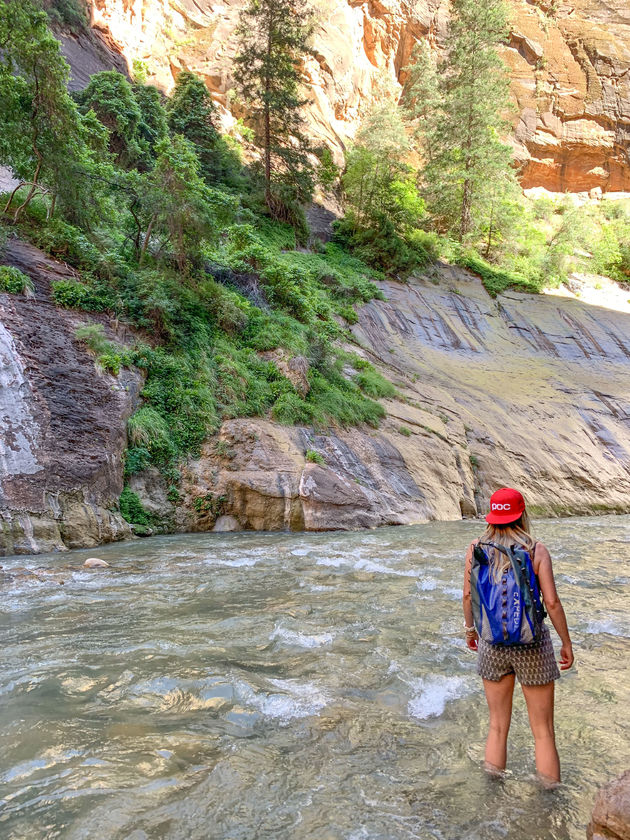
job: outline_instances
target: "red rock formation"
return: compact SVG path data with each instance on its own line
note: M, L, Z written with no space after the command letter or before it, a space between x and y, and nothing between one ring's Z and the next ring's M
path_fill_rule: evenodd
M630 9L627 0L574 0L554 3L543 0L508 0L512 17L510 42L502 52L510 69L516 109L514 115L514 148L524 187L543 187L552 191L630 191ZM306 60L304 69L309 101L306 112L312 136L340 152L355 134L361 113L378 77L384 73L401 83L415 42L426 37L438 49L446 32L448 0L419 0L414 5L403 0L313 0L318 19L313 55ZM236 47L234 31L244 0L227 0L220 4L207 0L148 0L133 4L120 0L92 0L93 23L102 35L119 46L130 66L135 58L146 62L151 72L150 79L168 92L181 69L190 69L202 76L222 110L226 126L233 125L231 63ZM96 55L89 56L84 45L70 43L66 48L78 81L95 66ZM102 61L102 43L99 39L97 63Z

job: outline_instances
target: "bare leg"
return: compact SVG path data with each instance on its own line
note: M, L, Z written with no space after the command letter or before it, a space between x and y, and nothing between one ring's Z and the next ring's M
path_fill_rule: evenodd
M560 764L555 742L554 725L554 689L555 685L553 681L545 685L521 686L525 697L531 729L535 740L535 758L537 771L543 782L550 783L560 782Z
M489 731L486 744L485 757L485 769L492 772L505 770L507 754L507 740L511 719L513 693L515 678L515 674L508 674L499 681L483 680L484 688L489 711Z

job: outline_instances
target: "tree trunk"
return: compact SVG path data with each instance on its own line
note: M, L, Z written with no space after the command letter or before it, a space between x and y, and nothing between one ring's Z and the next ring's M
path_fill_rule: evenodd
M460 232L459 241L462 242L470 230L471 228L472 191L472 182L470 178L465 178L462 199L462 204L460 224Z
M26 185L27 182L20 182L12 192L3 210L3 213L8 213L12 203L13 199L20 188Z
M488 234L484 256L487 260L489 258L492 242L492 237L494 229L494 201L492 204L490 219L489 224Z
M265 185L265 199L267 206L271 209L272 202L271 193L271 137L270 114L270 107L269 98L271 85L270 72L270 68L272 45L272 22L270 21L267 36L267 64L265 80L264 132Z
M134 250L136 258L139 258L140 250L140 241L142 228L139 220L135 212L135 207L139 202L137 197L134 197L129 209L136 225L136 230L134 236Z
M153 227L157 218L157 214L154 214L150 221L146 232L139 259L139 264L142 264L149 242Z
M41 154L35 149L38 160L37 166L32 180L31 188L24 201L16 210L14 214L13 223L17 224L20 216L24 210L28 205L39 187L38 179L42 164Z

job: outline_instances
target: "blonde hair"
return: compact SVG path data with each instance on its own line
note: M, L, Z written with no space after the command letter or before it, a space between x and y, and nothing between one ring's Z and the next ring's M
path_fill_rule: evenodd
M531 525L526 511L524 511L518 520L504 525L498 525L488 524L479 541L483 543L488 542L507 547L516 544L531 552L535 542L531 535ZM485 547L486 552L489 556L494 580L498 582L504 570L510 566L510 559L500 551Z

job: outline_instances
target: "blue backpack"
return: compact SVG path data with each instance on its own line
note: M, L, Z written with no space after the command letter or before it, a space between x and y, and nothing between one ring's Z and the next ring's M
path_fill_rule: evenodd
M480 638L494 645L514 645L531 644L540 640L545 612L537 579L529 552L520 545L505 546L479 542L474 546L471 573L471 593L474 623ZM499 581L495 582L489 557L484 547L488 547L509 557L510 565L503 571Z

